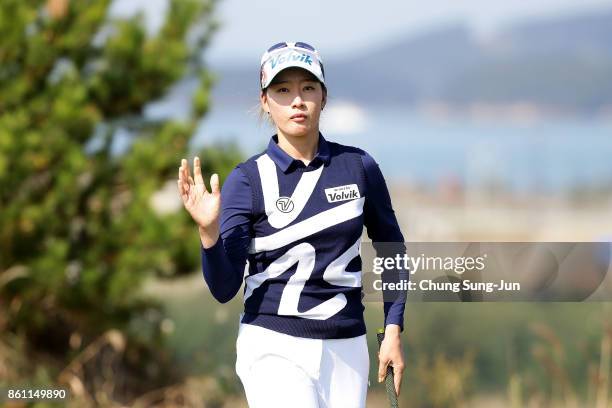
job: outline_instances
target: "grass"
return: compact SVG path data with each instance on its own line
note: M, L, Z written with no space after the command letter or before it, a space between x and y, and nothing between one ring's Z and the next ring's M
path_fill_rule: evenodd
M551 406L568 406L571 394L580 401L602 395L601 373L594 379L590 371L601 372L602 345L606 322L612 322L612 304L606 303L407 303L403 341L407 366L402 389L402 406L411 407L479 406L479 401L498 401L489 406L510 406L512 401L526 406L537 398L543 399ZM235 345L242 302L241 294L226 304L219 304L212 297L199 273L176 281L155 281L146 285L144 292L161 300L165 306L173 328L168 336L168 343L180 365L191 375L212 375L221 380L228 394L242 394L242 388L234 371ZM383 388L376 383L377 358L376 329L382 325L382 305L378 303L365 303L371 366L370 374L371 386L368 406L385 406ZM594 380L599 386L593 388Z

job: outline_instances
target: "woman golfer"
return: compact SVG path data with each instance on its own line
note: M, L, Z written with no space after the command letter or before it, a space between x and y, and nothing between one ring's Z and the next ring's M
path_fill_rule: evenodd
M186 159L181 161L178 184L184 205L199 227L203 274L213 296L222 304L233 298L245 280L244 311L240 317L236 370L244 386L249 405L256 408L297 407L365 407L369 366L362 301L360 241L364 225L373 242L403 242L384 179L374 159L363 150L327 141L319 131L319 119L327 99L323 64L318 52L309 44L283 42L270 47L261 58L260 105L277 128L265 151L237 165L227 178L220 192L218 174L211 175L209 192L203 181L199 158L194 158L193 179ZM404 301L398 300L384 303L385 335L379 354L379 383L391 364L395 374L395 388L399 394L404 365L400 336L403 326Z

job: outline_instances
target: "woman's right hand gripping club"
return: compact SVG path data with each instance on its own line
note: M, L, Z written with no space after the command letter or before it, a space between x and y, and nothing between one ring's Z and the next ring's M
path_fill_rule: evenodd
M210 179L211 192L207 190L203 180L199 157L194 157L194 177L191 176L188 161L182 158L178 173L178 188L185 208L199 227L200 237L204 248L210 248L216 243L219 237L219 222L221 202L221 197L219 185L219 179L217 174L213 174Z

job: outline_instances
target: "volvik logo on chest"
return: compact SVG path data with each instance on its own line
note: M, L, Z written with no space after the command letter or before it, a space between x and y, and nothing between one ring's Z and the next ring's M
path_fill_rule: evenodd
M355 199L360 198L359 190L356 184L349 184L325 189L325 195L329 203L331 203Z
M282 196L284 197L279 197L276 201L276 208L283 213L288 213L294 210L294 204L290 197Z

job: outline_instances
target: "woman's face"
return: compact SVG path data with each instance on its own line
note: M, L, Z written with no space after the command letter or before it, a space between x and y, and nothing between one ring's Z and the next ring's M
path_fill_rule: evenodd
M288 136L300 137L310 134L318 134L320 113L325 103L325 95L320 82L311 74L305 70L298 68L290 68L282 71L275 77L273 82L261 96L262 108L269 113L279 132Z

